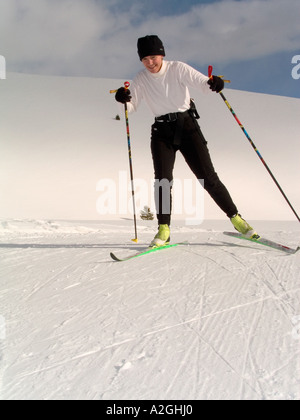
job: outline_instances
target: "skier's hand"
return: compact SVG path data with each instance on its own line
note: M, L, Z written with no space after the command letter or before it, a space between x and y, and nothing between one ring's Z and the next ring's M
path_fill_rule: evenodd
M118 89L115 96L116 101L117 101L124 104L127 102L130 102L131 98L130 94L130 90L123 87L122 87Z
M221 77L220 77L213 75L208 81L207 83L209 84L211 90L218 93L222 91L224 87L224 82Z

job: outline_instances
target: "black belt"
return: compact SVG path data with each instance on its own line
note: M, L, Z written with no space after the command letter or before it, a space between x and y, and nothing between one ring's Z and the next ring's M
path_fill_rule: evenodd
M190 108L184 112L180 112L170 113L157 117L155 117L155 121L158 122L173 122L186 115L187 113L192 117L195 119L199 119L200 117L197 111L194 100L191 97L190 102Z
M174 135L173 144L176 146L180 146L181 142L181 138L184 124L184 120L187 115L189 115L189 110L188 110L184 112L179 112L166 114L155 118L155 121L160 123L167 122L176 122L176 127Z
M190 109L186 110L187 111L181 112L170 113L157 117L155 117L155 121L160 123L167 122L177 122L176 124L176 128L174 136L173 144L177 146L180 146L181 142L181 138L184 124L184 120L187 115L189 115L195 120L200 118L194 103L193 99L191 99L190 102Z
M158 122L173 122L178 120L181 116L184 117L189 111L188 109L187 111L181 112L170 113L157 117L155 117L155 121Z

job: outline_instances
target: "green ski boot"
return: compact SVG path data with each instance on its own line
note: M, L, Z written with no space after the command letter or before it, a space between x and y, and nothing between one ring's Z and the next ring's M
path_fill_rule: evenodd
M170 241L170 229L168 225L169 224L161 224L160 226L159 224L159 228L158 232L150 244L150 247L160 247L166 245L168 245Z
M240 233L248 238L255 239L259 239L260 236L257 233L241 216L242 215L237 214L230 219L235 229Z

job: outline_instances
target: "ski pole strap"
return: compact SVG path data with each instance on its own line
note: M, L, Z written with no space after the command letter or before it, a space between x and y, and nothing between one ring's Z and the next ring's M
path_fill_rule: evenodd
M124 82L125 89L127 90L129 88L130 84L127 80L126 82ZM113 89L115 90L110 90L110 94L116 93L118 90L119 89Z
M214 67L210 65L208 68L208 76L211 80L213 78L212 74L213 68ZM231 83L231 81L229 80L223 79L223 78L225 77L222 75L217 76L221 78L224 80L222 81L225 83Z

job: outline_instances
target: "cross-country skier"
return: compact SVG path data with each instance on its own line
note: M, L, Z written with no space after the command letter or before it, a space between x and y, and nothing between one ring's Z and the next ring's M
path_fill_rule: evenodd
M135 76L130 90L123 87L118 89L115 97L118 102L127 103L128 112L136 111L141 101L145 100L155 117L151 135L151 147L155 176L155 197L157 217L159 226L158 232L152 241L150 246L162 246L170 242L171 204L171 189L176 152L180 151L196 177L204 180L204 187L216 203L230 219L235 229L241 233L250 237L257 235L253 228L241 217L228 191L219 178L212 163L206 141L196 120L199 116L190 97L189 87L219 93L224 87L224 81L218 76L208 77L183 62L164 60L165 50L162 41L155 35L149 35L138 39L137 45L139 57L145 68Z

